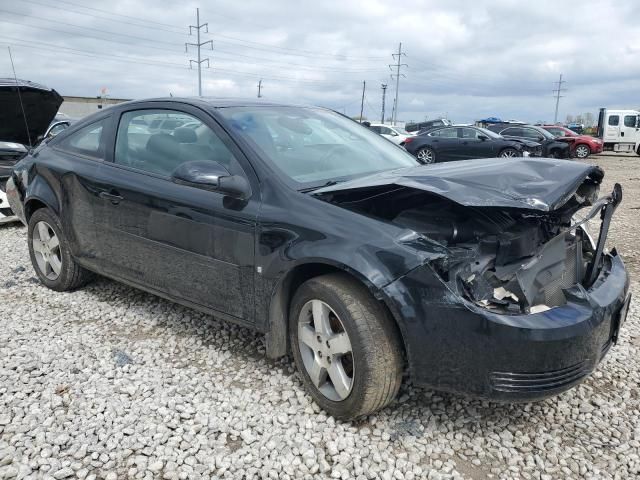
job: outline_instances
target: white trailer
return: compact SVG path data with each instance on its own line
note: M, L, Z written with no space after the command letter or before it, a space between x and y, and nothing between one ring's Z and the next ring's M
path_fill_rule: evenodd
M640 111L632 110L617 110L601 108L599 114L597 136L603 140L604 146L604 151L625 152L635 152L640 156Z

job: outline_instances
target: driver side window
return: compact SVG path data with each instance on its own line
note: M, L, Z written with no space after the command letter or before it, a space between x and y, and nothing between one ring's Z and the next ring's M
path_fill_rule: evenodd
M240 174L242 170L234 155L218 135L197 118L185 113L171 110L150 109L125 112L121 116L117 133L114 163L127 166L168 177L181 165L186 162L207 160L214 161L224 166L233 174Z

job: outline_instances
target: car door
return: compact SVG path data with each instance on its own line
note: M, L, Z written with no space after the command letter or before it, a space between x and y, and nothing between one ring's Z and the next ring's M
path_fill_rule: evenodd
M622 119L620 127L620 134L622 141L627 142L637 142L636 138L638 130L638 116L634 114L625 114Z
M444 128L440 128L426 135L433 138L430 143L436 154L438 162L455 160L460 159L457 157L460 147L461 140L458 137L458 128L454 127L446 127Z
M621 131L620 124L620 115L616 114L609 114L605 125L604 142L618 142L623 141L620 135Z
M100 167L102 216L95 227L104 239L100 253L101 271L177 300L204 307L249 324L253 322L253 294L254 244L257 214L259 207L259 189L253 170L237 147L213 119L195 107L181 104L178 110L175 103L154 103L136 110L123 110L120 116L109 160ZM226 167L232 175L244 175L252 186L253 194L247 201L234 200L216 192L179 184L171 180L171 172L185 161L216 161ZM142 130L133 122L150 118L160 113L179 113L202 125L196 128L155 131Z
M489 137L483 140L479 138L480 132L472 128L463 127L458 129L458 133L460 136L460 147L457 155L457 159L461 159L486 158L494 156L494 154L493 143Z

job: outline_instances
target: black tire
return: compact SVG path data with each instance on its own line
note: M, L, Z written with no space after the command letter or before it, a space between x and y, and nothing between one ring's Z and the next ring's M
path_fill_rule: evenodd
M575 157L581 159L585 159L589 157L591 153L591 151L590 147L586 144L581 144L577 145L574 151L575 151Z
M521 157L522 155L517 149L509 147L507 147L500 151L499 156L500 157L508 158L517 157Z
M34 269L41 282L50 289L58 291L69 291L81 287L94 277L93 273L79 266L75 261L71 255L66 237L61 226L59 219L52 211L47 208L41 208L34 212L28 223L28 244L31 261ZM55 272L51 271L49 276L40 267L36 258L36 252L34 249L34 231L42 222L53 231L58 241L58 247L55 253L55 257L59 263L59 273L53 278Z
M421 147L416 153L416 157L421 164L431 164L436 163L436 153L432 148L428 147Z
M295 294L290 308L289 327L290 343L296 366L308 391L317 403L328 413L337 419L348 420L372 413L386 406L395 398L402 382L403 364L403 353L402 343L396 326L386 310L370 293L365 286L345 274L337 273L313 278L301 285ZM350 390L347 397L338 401L329 398L314 384L304 363L298 332L301 315L304 319L303 308L313 301L319 301L329 307L339 317L338 321L349 337L353 366ZM327 371L326 379L331 379Z

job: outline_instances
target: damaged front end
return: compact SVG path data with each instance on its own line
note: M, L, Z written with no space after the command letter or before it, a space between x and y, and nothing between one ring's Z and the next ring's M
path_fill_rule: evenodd
M518 174L531 176L531 182L509 183L504 177L495 183L504 182L500 190L486 180L482 184L478 179L449 170L435 180L433 176L420 178L415 174L394 179L393 184L375 184L368 188L334 190L323 194L326 200L352 210L401 226L443 246L446 253L429 264L451 291L481 307L503 313L518 314L536 313L566 304L566 291L579 285L587 289L593 284L603 264L604 248L611 217L622 198L622 189L617 183L611 195L598 199L599 187L603 175L601 170L584 166L582 171L573 170L574 176L564 182L546 178L541 173L548 173L549 164L530 162L520 167ZM599 215L602 222L597 241L589 234L588 223ZM530 195L534 187L541 195Z
M450 253L447 257L434 262L433 267L452 290L480 306L497 311L515 313L535 313L566 304L565 291L578 285L587 289L593 284L602 266L605 243L612 215L622 198L621 185L616 184L612 193L594 202L590 200L597 195L597 185L583 185L563 207L552 212L538 213L518 211L481 211L486 228L471 241L452 242L448 243ZM596 242L588 229L589 221L599 217L601 222Z

